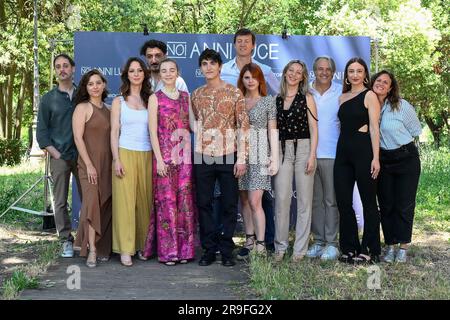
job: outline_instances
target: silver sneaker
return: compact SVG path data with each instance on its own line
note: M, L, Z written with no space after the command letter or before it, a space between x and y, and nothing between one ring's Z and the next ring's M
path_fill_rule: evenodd
M384 262L389 263L393 263L395 259L395 251L394 246L388 246L388 248L386 252L386 254L383 258Z
M407 250L403 249L399 249L395 258L395 262L401 263L405 263L407 260Z
M72 258L74 255L73 245L71 241L65 241L63 244L63 249L61 255L61 257L68 258Z
M306 257L311 258L315 258L321 256L322 253L324 249L324 246L317 243L315 243L309 248L306 254Z
M323 251L323 252L320 258L323 261L330 261L335 260L339 257L340 253L337 247L332 245L328 245Z

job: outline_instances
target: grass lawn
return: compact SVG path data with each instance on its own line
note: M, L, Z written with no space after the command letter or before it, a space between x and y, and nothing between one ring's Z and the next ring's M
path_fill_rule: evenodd
M375 270L362 266L351 266L336 262L324 262L306 259L298 263L292 263L287 256L282 263L276 264L271 257L252 256L249 263L249 269L250 287L260 299L364 299L381 300L404 299L450 299L450 193L449 189L450 175L450 154L448 149L444 148L437 150L423 147L421 151L422 171L417 198L417 203L412 245L409 251L409 262L405 264L398 264L390 265L383 263L377 265L380 274L378 287L371 276Z
M34 215L14 210L10 210L0 218L0 297L4 299L15 299L22 289L35 288L39 285L38 277L51 265L56 261L60 248L55 234L42 232L42 218ZM44 174L43 164L32 164L27 162L15 167L0 167L0 215L36 181ZM42 182L19 202L16 206L33 210L42 211L44 207L43 202L44 191Z
M271 257L252 256L249 263L249 284L244 290L261 299L356 299L390 300L395 299L450 299L450 194L449 190L450 172L450 150L445 148L437 150L424 146L421 151L422 169L418 194L413 239L413 243L409 252L409 263L402 265L389 265L382 263L375 269L345 265L335 262L322 263L316 260L304 260L295 264L290 262L288 256L282 263L276 264ZM0 296L4 299L15 299L22 289L38 287L38 278L58 257L59 245L55 235L42 232L42 218L26 213L11 211L0 218ZM43 165L23 164L14 168L0 167L0 214L43 174ZM19 203L18 206L36 210L43 210L43 183ZM370 276L374 270L380 274L378 287L375 278ZM368 289L368 282L379 289Z

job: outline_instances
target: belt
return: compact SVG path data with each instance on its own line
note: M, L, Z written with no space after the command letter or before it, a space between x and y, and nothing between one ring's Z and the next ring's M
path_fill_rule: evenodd
M400 147L396 149L388 150L380 148L381 152L385 153L386 154L392 154L397 153L403 151L411 151L416 149L416 147L414 141L411 142L407 144L403 145Z

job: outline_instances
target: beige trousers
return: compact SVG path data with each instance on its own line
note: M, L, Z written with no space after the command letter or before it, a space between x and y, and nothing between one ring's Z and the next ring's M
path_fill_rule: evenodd
M314 174L306 175L305 170L310 153L310 139L299 139L297 143L297 149L295 155L293 141L286 141L286 145L284 159L280 166L279 172L275 177L275 246L276 252L285 252L289 244L289 226L290 210L292 195L292 183L295 176L297 208L297 216L294 247L293 254L297 256L302 256L306 254L309 240L311 225L312 203L313 196ZM281 146L280 147L280 160L282 159Z

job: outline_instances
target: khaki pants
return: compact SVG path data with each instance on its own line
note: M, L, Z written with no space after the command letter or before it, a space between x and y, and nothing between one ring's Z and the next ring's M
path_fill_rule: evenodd
M337 206L334 185L334 159L317 159L317 168L315 173L313 202L312 213L312 220L311 231L315 242L322 245L330 244L331 245L338 246L339 214Z
M71 226L71 219L68 212L67 204L71 172L76 180L81 199L81 188L79 183L77 167L77 161L73 160L55 159L50 156L50 171L53 182L53 191L55 210L54 215L56 228L58 233L59 238L62 242L68 240L73 241L73 237L71 234L72 229Z
M112 230L113 252L121 254L126 254L133 255L139 250L143 250L145 245L152 207L152 152L134 151L119 148L119 157L124 168L125 174L122 178L118 178L113 171L112 182L112 201L113 205L112 218Z
M299 139L297 143L297 150L295 155L293 141L286 141L286 148L283 162L278 173L275 177L275 248L277 252L286 252L289 242L289 222L292 193L292 183L295 173L295 178L297 206L296 236L293 251L293 255L305 255L307 250L309 239L311 223L312 201L313 195L314 173L306 176L305 169L310 153L310 139ZM280 146L280 159L282 159L281 148Z

